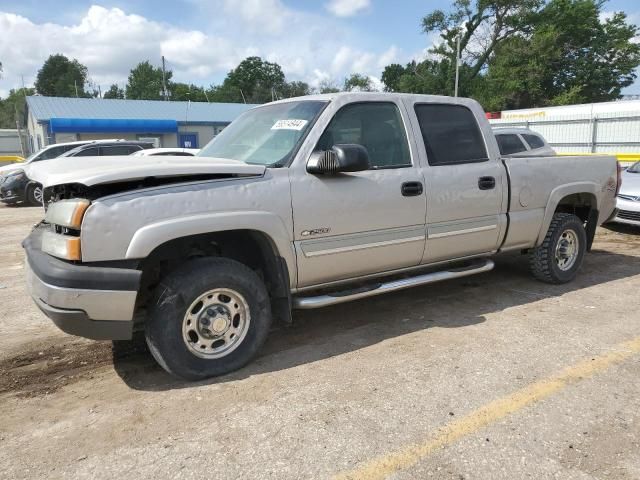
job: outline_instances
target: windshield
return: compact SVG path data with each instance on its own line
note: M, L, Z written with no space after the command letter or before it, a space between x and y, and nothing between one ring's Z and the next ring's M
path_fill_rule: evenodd
M640 161L638 161L627 169L627 172L634 173L640 173Z
M296 101L259 107L246 112L235 120L199 152L198 156L223 158L242 161L246 163L273 166L283 166L289 161L292 155L313 124L326 103L321 101Z

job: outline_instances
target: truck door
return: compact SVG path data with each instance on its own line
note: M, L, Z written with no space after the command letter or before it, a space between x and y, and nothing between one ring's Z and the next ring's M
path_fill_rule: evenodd
M347 103L342 106L334 104L328 106L335 112L316 144L313 151L326 150L337 144L360 144L367 148L372 168L366 171L328 175L314 175L306 171L307 158L293 169L291 181L294 225L294 240L298 264L298 285L303 287L390 270L419 265L424 250L426 201L421 170L418 166L415 142L410 142L407 133L408 120L403 106L393 101Z
M494 158L490 158L485 140L475 115L482 115L481 109L474 114L474 106L457 103L417 103L412 104L415 115L412 119L417 122L418 146L429 163L424 173L426 182L427 204L427 240L422 263L429 263L479 254L496 250L506 222L506 216L503 212L503 192L506 172L502 164Z

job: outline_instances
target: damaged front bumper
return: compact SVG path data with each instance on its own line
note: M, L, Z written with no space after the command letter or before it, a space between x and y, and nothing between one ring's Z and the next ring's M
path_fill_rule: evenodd
M26 253L25 267L27 288L37 306L63 331L70 334L97 340L125 340L131 338L133 329L133 316L141 274L139 270L76 264L57 259L43 252L40 247L40 238L43 228L36 228L23 243Z

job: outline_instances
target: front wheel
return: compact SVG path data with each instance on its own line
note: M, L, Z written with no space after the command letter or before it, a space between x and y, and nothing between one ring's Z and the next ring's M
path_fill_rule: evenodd
M557 284L566 283L574 279L582 263L586 249L587 238L583 222L576 215L565 213L555 213L542 244L530 251L530 269L535 278L546 283Z
M27 202L31 205L38 206L42 206L43 202L43 189L42 185L38 184L33 184L28 187L26 197Z
M269 297L264 284L254 271L239 262L224 258L203 258L190 261L164 278L157 288L145 329L147 344L156 361L169 373L188 380L197 380L225 374L240 368L253 358L266 339L272 320Z

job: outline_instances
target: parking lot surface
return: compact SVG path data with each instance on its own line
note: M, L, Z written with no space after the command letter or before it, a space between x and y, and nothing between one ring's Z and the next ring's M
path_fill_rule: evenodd
M184 383L165 374L144 351L118 349L114 356L110 342L93 342L65 335L40 314L24 290L21 241L41 215L41 208L0 208L1 241L0 254L0 478L125 478L148 479L213 478L225 479L394 478L492 479L497 478L640 479L640 230L599 228L594 246L575 282L557 287L536 282L529 276L525 257L516 255L500 258L494 272L314 311L296 312L294 327L274 329L260 357L247 367L231 375L199 383Z

